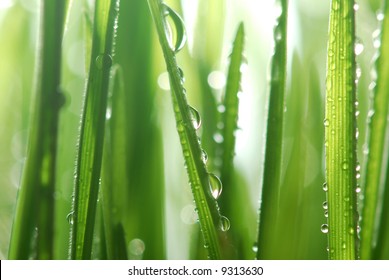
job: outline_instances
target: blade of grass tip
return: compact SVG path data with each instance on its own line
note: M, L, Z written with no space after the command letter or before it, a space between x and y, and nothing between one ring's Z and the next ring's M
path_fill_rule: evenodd
M376 226L377 205L381 187L383 183L381 179L384 171L385 150L385 146L388 142L386 134L386 130L388 122L387 120L389 109L389 93L388 95L389 82L388 78L389 72L389 2L385 1L384 13L385 15L382 25L381 36L381 44L376 62L377 78L375 82L373 106L369 113L369 131L367 163L365 167L366 171L364 181L362 185L364 188L364 195L361 226L361 245L360 249L361 259L371 259L372 255L373 247L374 234Z
M247 219L241 219L241 214L246 213L247 199L249 199L248 190L244 188L248 185L242 183L241 180L239 184L235 172L233 161L235 153L235 141L236 143L235 133L238 128L239 92L241 91L241 65L245 63L244 50L244 25L242 21L239 25L233 45L233 49L230 58L230 62L227 79L226 90L222 104L224 111L221 116L221 120L223 127L221 133L223 141L218 144L220 151L220 160L221 164L220 171L220 178L223 183L223 192L221 196L222 189L212 194L216 196L220 196L219 203L224 213L230 220L233 225L228 233L227 238L232 250L228 250L228 246L223 246L223 253L229 258L235 258L242 259L252 257L252 239L248 238L247 231L249 227ZM232 246L240 248L235 251Z
M117 23L117 16L119 8L119 0L97 0L95 6L95 11L93 37L89 75L87 82L86 94L82 118L76 172L73 209L69 217L71 228L70 259L90 259L96 211L96 207L100 180L100 175L103 151L104 132L105 124L110 69L112 64L112 51L115 27Z
M188 105L182 79L183 72L178 66L176 60L175 55L184 45L186 37L185 32L184 25L181 18L170 8L160 0L148 0L149 5L153 19L155 24L167 67L169 75L172 94L173 106L176 120L177 128L184 156L186 166L196 206L200 224L204 240L204 246L208 249L209 259L220 259L220 250L217 235L217 229L220 224L220 228L226 230L229 226L229 222L225 217L221 216L216 201L211 193L211 188L221 188L220 180L214 175L208 172L205 164L203 160L203 153L195 130L200 126L200 118L198 112ZM166 16L170 16L174 24L177 35L177 39L174 44L170 35L170 29L166 20Z
M221 181L224 183L224 187L230 184L230 176L234 173L232 172L233 166L233 160L235 153L235 132L238 128L237 124L238 120L239 99L238 94L240 90L241 74L241 66L244 61L243 50L244 52L244 27L243 23L240 23L236 36L231 57L226 86L226 91L223 104L225 108L225 111L222 116L222 121L224 125L222 132L223 142L220 144L222 151Z
M274 29L275 50L272 58L269 103L267 127L264 170L262 188L262 195L259 218L258 245L257 258L262 259L269 258L273 249L271 241L274 235L275 225L278 216L280 191L282 152L283 122L284 114L287 56L286 50L287 48L287 30L288 0L278 0L276 4L280 11L280 14Z
M9 259L28 259L30 254L30 247L36 226L38 230L37 241L37 259L53 259L54 207L55 175L57 140L57 131L59 111L64 102L64 96L60 89L60 64L62 37L65 1L57 1L43 0L41 7L42 19L38 58L36 76L35 95L33 105L33 115L30 126L27 157L23 174L21 186L19 192L9 251Z
M355 33L355 21L354 0L332 0L331 4L327 66L326 91L325 120L324 119L325 135L326 172L328 216L328 224L323 224L321 229L323 233L328 233L329 251L329 259L356 259L357 255L356 248L357 230L356 183L356 118L355 113L356 91L355 76L356 66L354 49Z

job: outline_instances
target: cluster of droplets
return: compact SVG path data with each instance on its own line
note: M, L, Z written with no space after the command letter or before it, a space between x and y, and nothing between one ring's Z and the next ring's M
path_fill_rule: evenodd
M164 3L162 5L162 10L164 17L171 20L171 24L167 19L165 29L165 34L170 48L174 53L178 53L184 46L187 40L184 23L181 17L172 9ZM219 178L214 173L208 173L209 192L216 201L220 196L222 192L222 184ZM190 118L194 129L197 130L201 127L201 118L199 112L190 105L188 108ZM230 227L230 222L227 217L220 215L219 226L220 230L224 231L228 231ZM178 67L177 69L180 79L181 86L183 87L185 81L183 70ZM177 130L181 133L185 131L186 126L181 120L177 124ZM208 160L208 154L203 150L201 150L201 159L204 164L206 164ZM180 109L176 104L174 107L174 111L178 113ZM175 36L173 36L171 25L173 23L175 31ZM190 151L184 151L184 156L190 156ZM184 88L182 92L186 92ZM198 141L200 143L199 138Z

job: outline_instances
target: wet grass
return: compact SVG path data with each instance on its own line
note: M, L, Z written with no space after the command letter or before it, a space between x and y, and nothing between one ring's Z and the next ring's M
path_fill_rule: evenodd
M1 175L0 257L14 259L285 259L388 259L388 136L387 121L389 104L386 83L388 6L385 1L359 1L358 6L350 0L314 1L278 1L253 5L252 1L198 0L198 7L191 1L166 0L130 1L97 0L93 1L15 1L8 8L0 8L0 115ZM370 36L377 27L375 41Z

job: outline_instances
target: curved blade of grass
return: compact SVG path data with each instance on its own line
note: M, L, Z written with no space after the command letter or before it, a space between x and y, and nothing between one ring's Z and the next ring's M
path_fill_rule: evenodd
M167 36L168 24L165 17L166 13L165 7L161 0L148 0L149 5L155 24L167 67L169 75L172 94L173 106L177 125L177 129L182 147L186 166L191 186L199 217L199 220L205 244L207 248L210 259L220 259L220 252L217 235L217 228L220 222L220 215L217 204L210 192L210 176L202 159L202 151L193 122L193 112L187 102L180 72L175 56L176 49L172 48L171 43L169 43ZM176 26L184 23L175 22Z
M84 108L82 119L77 162L73 210L70 218L71 228L71 236L70 259L90 259L91 252L99 185L103 148L104 133L110 68L112 64L112 51L114 32L119 4L119 0L97 0L95 6L95 11L92 49L90 62L91 62L87 84Z
M63 95L59 88L60 84L60 72L61 64L59 60L61 56L62 33L64 22L64 7L65 1L56 1L44 0L41 5L42 19L38 60L38 65L36 73L35 99L33 103L33 117L30 124L27 158L23 174L21 186L19 191L16 212L12 232L9 253L9 259L28 259L30 254L30 247L34 234L34 227L38 228L37 247L37 257L41 259L52 259L53 255L54 201L57 131L59 111L63 101Z
M327 65L326 98L325 118L324 122L325 132L326 174L328 213L328 224L323 224L322 229L324 233L328 232L329 254L329 259L353 259L357 258L356 251L357 218L356 199L356 125L355 108L356 96L355 73L356 68L354 48L355 32L355 21L354 0L332 0L331 5Z
M388 140L386 135L387 121L389 109L389 93L388 95L389 82L388 78L389 72L389 4L386 0L384 11L385 15L381 32L381 45L378 58L376 62L377 74L376 86L374 90L373 110L369 121L370 133L368 142L369 152L367 159L365 180L362 185L365 189L364 194L363 209L361 227L361 247L360 249L361 259L371 259L372 255L373 247L374 230L377 212L377 205L381 183L382 174L384 171L384 153Z
M287 55L286 51L287 47L287 30L288 0L279 0L275 3L281 7L281 13L274 28L275 50L272 59L271 72L269 109L267 124L267 129L264 170L262 188L262 195L259 218L258 244L257 259L268 259L272 251L272 236L273 238L278 215L279 207L282 153L283 123L285 96L286 77Z

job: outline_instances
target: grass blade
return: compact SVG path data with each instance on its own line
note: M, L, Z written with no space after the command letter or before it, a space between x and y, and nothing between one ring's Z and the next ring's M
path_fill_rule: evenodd
M53 255L54 202L56 157L59 108L63 105L63 95L59 89L60 83L60 73L61 63L57 61L61 55L62 34L64 22L64 1L56 1L44 0L41 7L42 19L40 39L40 47L38 57L38 66L36 74L35 99L33 103L33 117L30 124L27 158L25 166L21 185L18 196L17 206L10 244L9 259L28 259L30 255L30 245L33 240L34 228L38 228L37 247L37 258L44 259L51 259Z
M229 68L225 95L223 104L225 108L225 111L222 117L223 127L222 135L224 140L221 145L223 158L222 157L221 178L223 183L230 185L230 175L232 175L234 151L235 149L235 137L234 133L237 129L239 101L238 94L240 90L241 73L240 69L243 62L244 38L244 27L243 23L240 23L235 39Z
M202 159L202 150L196 134L196 129L200 122L198 113L189 106L186 98L181 76L182 70L180 70L176 62L175 53L179 51L178 45L182 47L181 41L183 38L184 34L177 34L177 44L170 42L167 34L169 29L166 19L166 13L170 14L174 12L159 0L149 0L148 2L155 24L169 74L173 104L177 125L177 129L182 147L186 166L191 186L199 217L199 220L205 244L208 249L209 259L220 259L220 252L216 229L221 221L221 218L216 201L211 195L210 186L215 181L217 185L219 179L208 173L205 164ZM183 23L172 18L178 32L183 29Z
M355 107L356 97L355 72L356 68L354 48L355 32L355 20L354 1L348 0L332 0L331 5L327 66L326 97L326 104L324 125L325 129L326 169L326 182L328 189L327 195L328 211L328 224L322 225L322 232L328 233L329 249L329 259L356 259L357 214L356 203L356 167L357 163L356 154L356 126Z
M116 24L119 1L113 0L97 0L95 6L95 11L91 62L87 84L83 115L82 118L80 139L76 170L76 175L73 210L70 218L71 228L71 238L70 259L90 259L96 211L96 207L98 195L103 148L105 122L110 71L112 63L112 50L115 24Z
M285 96L287 55L286 54L287 44L287 26L288 4L288 0L279 0L275 3L281 7L281 13L274 28L275 50L272 60L271 71L270 92L269 109L267 125L267 129L264 170L262 188L262 200L260 208L257 259L268 259L272 251L272 244L271 240L275 230L274 225L277 220L279 208L282 153L283 125Z
M370 117L369 124L369 141L368 139L369 152L367 159L365 180L362 185L364 188L364 194L363 209L361 227L361 247L360 249L361 259L371 259L373 250L373 243L375 224L377 212L377 206L381 183L382 174L384 173L385 147L388 143L386 132L388 121L387 119L389 110L389 96L388 92L389 82L388 78L389 72L389 4L386 0L384 11L385 15L382 27L380 52L376 62L377 74L378 74L374 91L373 109L369 113Z

